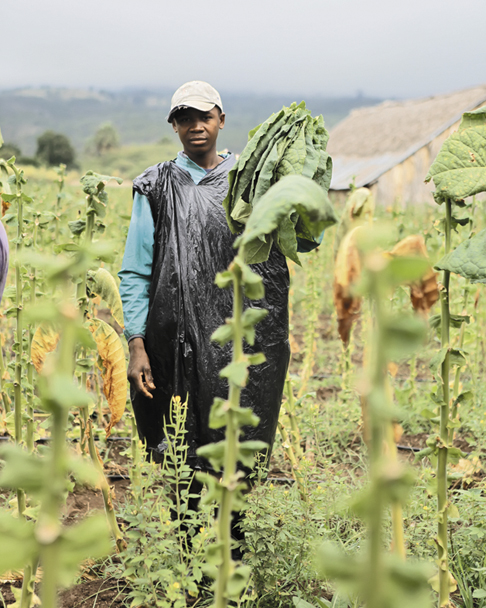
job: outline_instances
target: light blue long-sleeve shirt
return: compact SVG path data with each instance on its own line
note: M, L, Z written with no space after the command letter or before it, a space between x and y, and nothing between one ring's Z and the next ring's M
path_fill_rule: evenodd
M152 272L154 244L154 224L150 204L147 197L136 192L134 195L132 212L121 269L118 275L121 281L119 289L123 306L125 328L124 332L128 341L136 337L144 337L145 333L149 304L149 296ZM188 172L196 185L210 172L194 163L184 152L179 152L175 161L176 165ZM298 252L306 252L312 250L320 244L324 233L314 243L298 240Z

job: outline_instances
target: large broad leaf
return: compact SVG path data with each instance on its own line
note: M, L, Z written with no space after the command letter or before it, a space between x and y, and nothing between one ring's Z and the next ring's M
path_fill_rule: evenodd
M120 419L124 411L127 397L127 374L125 357L122 344L116 332L106 323L98 319L91 319L89 322L89 328L92 333L97 345L98 351L103 364L101 368L103 380L103 391L106 397L111 413L111 418L106 431L108 437L112 428Z
M470 280L474 283L486 283L486 228L470 239L463 242L453 251L444 256L434 267L438 270L446 270L460 275Z
M38 373L41 371L47 354L55 350L57 346L60 336L59 334L52 325L43 322L36 330L33 337L31 347L31 357L35 368Z
M123 312L121 299L115 279L105 268L100 268L96 271L88 271L87 281L90 291L99 296L107 303L114 318L120 327L124 328Z
M433 179L436 189L435 197L438 202L442 202L446 197L455 200L460 200L486 190L486 107L464 114L458 130L445 141L440 150L425 179L426 183Z
M269 249L260 246L265 243L267 235L271 235L291 214L296 212L306 228L313 236L317 236L327 227L335 223L336 219L333 209L326 192L310 179L299 175L291 175L283 178L268 190L254 209L249 219L244 232L237 240L237 245L244 250L246 263L257 263L265 261L268 257ZM251 256L247 253L251 250Z

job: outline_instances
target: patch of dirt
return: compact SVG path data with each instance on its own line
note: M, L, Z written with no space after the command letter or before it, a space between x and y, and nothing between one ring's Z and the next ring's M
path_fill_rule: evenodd
M123 606L123 601L126 589L115 579L96 580L82 582L70 588L60 592L59 597L58 608L114 608Z
M101 491L81 486L77 486L72 493L68 495L66 504L64 509L63 522L66 525L71 525L81 520L94 510L104 510L104 504ZM115 510L118 504L123 503L126 499L126 495L130 490L130 484L129 480L117 480L110 484L112 488L113 499Z
M317 394L317 398L322 401L326 401L334 397L335 397L336 394L342 390L341 387L336 386L324 387L320 386L322 387L319 387L316 394Z

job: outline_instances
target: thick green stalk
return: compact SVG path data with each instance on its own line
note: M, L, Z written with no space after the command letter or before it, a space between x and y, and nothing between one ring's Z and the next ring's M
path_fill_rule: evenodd
M33 375L34 367L30 355L35 326L31 324L28 329L28 344L29 360L27 366L27 376L29 387L27 395L27 411L26 434L26 445L29 452L32 452L34 448L34 407L33 403L34 399L34 392L33 385L34 373ZM36 274L34 269L30 277L31 294L30 301L31 306L35 306L36 296ZM36 239L34 234L34 248Z
M34 592L35 576L37 571L38 563L38 557L35 557L29 565L24 568L22 589L21 593L20 608L31 608L32 600Z
M99 485L102 493L107 520L117 547L118 552L123 551L126 547L126 543L118 525L115 512L112 501L111 492L108 482L104 473L103 466L95 445L92 426L87 412L87 408L83 408L82 411L87 437L90 456L93 463L99 472L100 476Z
M374 343L374 348L370 360L370 366L372 385L374 394L368 401L368 407L370 426L370 440L369 444L371 484L373 488L373 507L369 513L369 544L366 603L369 608L377 608L382 606L382 583L384 578L382 550L383 552L382 533L383 511L385 506L381 480L382 457L384 436L384 425L381 412L376 410L382 408L374 401L380 396L386 395L386 360L384 356L382 328L382 297L378 277L372 272L372 281L371 294L374 305L376 321Z
M19 445L22 441L22 370L23 348L23 306L22 281L20 257L23 247L23 204L21 186L21 173L15 166L11 166L16 178L17 220L18 224L17 229L16 257L15 266L16 294L16 306L17 310L16 319L16 334L17 348L15 364L14 391L14 408L15 440ZM25 492L21 489L17 489L17 499L19 514L22 515L25 509Z
M438 490L438 549L439 571L439 607L449 604L449 591L450 581L447 544L448 540L447 493L447 468L449 431L448 427L449 419L449 389L450 355L448 351L441 366L443 402L440 408L440 434L441 444L439 448L437 472ZM442 288L440 293L441 301L441 347L448 349L450 341L449 330L450 322L449 293L450 271L443 271ZM446 207L445 236L445 254L449 253L451 246L451 226L452 204L448 198L445 202Z
M231 527L233 496L235 489L235 477L237 469L237 457L239 441L239 430L231 410L239 407L241 388L230 381L229 398L229 413L227 417L224 468L222 483L223 489L223 494L218 516L217 528L218 534L218 541L222 546L222 562L219 568L216 583L215 608L226 608L228 604L227 587L233 566L233 562L231 554ZM242 361L243 355L243 332L241 319L243 311L243 294L240 268L233 263L233 284L234 296L233 305L234 337L232 362Z
M461 367L458 366L455 371L455 374L453 388L452 403L450 417L453 422L458 418L458 404L455 402L459 394L461 371ZM466 323L462 323L459 335L458 344L458 348L462 349L464 345ZM464 289L463 310L466 312L469 293L469 279ZM449 430L449 444L452 444L454 437L454 427Z
M285 410L289 420L291 432L291 441L295 453L298 458L302 458L303 454L301 446L301 435L297 420L295 402L293 391L292 381L289 372L288 370L284 388L284 393L287 398L287 401L285 405Z

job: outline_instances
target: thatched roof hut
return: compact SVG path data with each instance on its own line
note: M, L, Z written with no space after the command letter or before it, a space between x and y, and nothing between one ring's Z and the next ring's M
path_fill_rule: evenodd
M347 194L352 182L357 187L367 187L373 190L378 204L389 205L396 202L407 203L419 203L432 200L433 184L424 184L424 179L443 142L457 127L463 112L470 111L486 104L486 85L445 95L406 101L387 101L376 106L353 110L350 115L331 130L328 148L334 163L331 191Z

